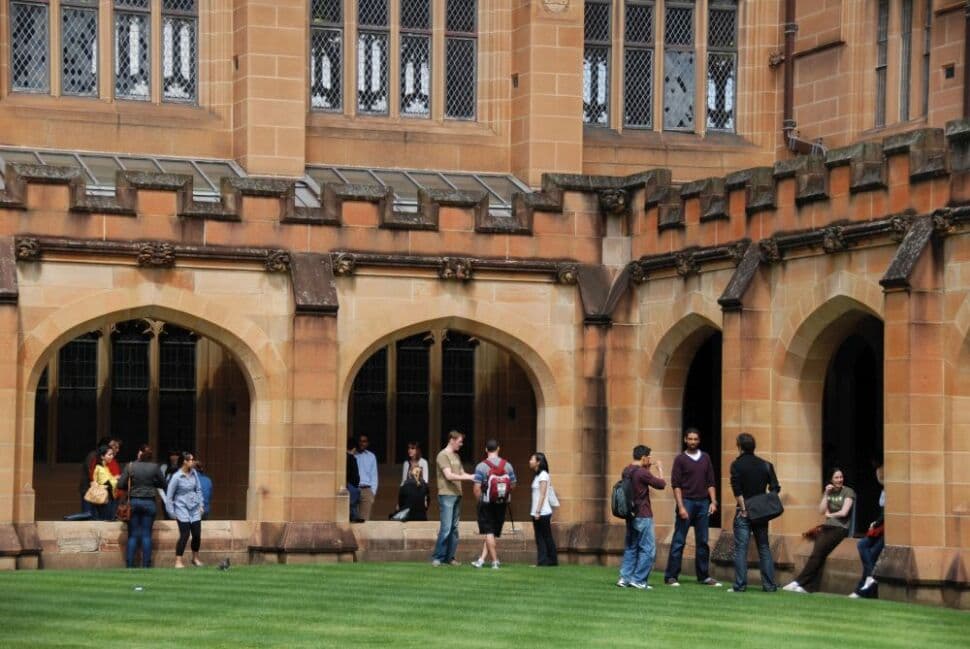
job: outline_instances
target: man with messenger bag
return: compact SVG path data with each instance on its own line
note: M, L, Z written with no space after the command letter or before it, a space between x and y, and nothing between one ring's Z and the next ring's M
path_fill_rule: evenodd
M730 478L732 489L737 501L737 508L734 520L734 547L735 581L729 592L744 592L747 587L747 553L750 537L754 533L758 550L763 591L772 592L778 590L774 578L774 567L769 545L768 526L770 520L782 514L783 508L778 495L780 487L772 464L754 454L756 444L753 436L742 432L737 438L737 445L740 455L730 466Z

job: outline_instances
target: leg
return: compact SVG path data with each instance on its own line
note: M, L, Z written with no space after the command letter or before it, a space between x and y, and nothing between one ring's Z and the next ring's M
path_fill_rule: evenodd
M497 548L496 539L494 534L487 534L485 537L485 550L493 563L498 561L497 552Z
M193 557L192 560L193 565L201 567L202 563L199 558L199 554L201 542L201 520L191 522L191 527L190 527L192 539L191 545Z
M142 567L149 568L152 566L152 553L153 549L152 542L152 529L156 514L156 505L154 500L145 499L144 503L142 506L143 510L141 531L142 559Z
M455 560L456 555L459 542L459 529L461 509L461 496L454 496L454 504L451 510L451 524L446 561L449 563Z
M551 528L551 515L541 516L538 522L538 533L543 541L544 553L543 557L540 561L539 565L552 566L558 565L557 552L556 547Z
M710 555L709 544L709 512L710 501L705 499L692 501L693 511L689 511L690 515L690 521L694 529L695 547L695 576L698 581L702 582L709 578L709 559Z
M184 553L185 547L189 537L191 525L187 522L177 521L179 532L179 538L176 547L176 553L175 568L184 568L182 557Z
M532 520L532 524L537 552L536 566L544 566L547 559L546 558L545 539L541 531L541 522L542 516L538 519L534 518Z
M141 514L133 505L130 519L127 524L127 528L128 536L126 546L126 568L134 568L134 562L140 531L140 523L139 519Z
M365 521L370 520L372 509L375 497L373 490L370 487L360 488L359 517Z
M637 565L635 572L634 579L636 583L646 584L648 580L654 564L656 551L654 528L654 521L652 517L644 517L635 519L640 531L637 556Z
M665 581L677 579L681 569L683 550L684 550L688 529L691 523L689 514L687 519L682 519L677 512L675 507L675 528L671 543L665 574Z
M455 497L446 495L438 495L439 513L439 532L435 547L432 556L432 560L442 562L446 560L449 544L449 538L452 532L452 511L455 501Z
M763 590L770 592L777 590L777 585L774 579L774 570L773 559L771 555L768 531L768 523L763 523L752 527L755 536L759 558L759 569L761 573L762 586Z
M734 558L735 578L733 586L733 591L742 591L746 589L747 583L747 551L750 538L750 525L747 518L736 513L733 524L734 548Z
M355 522L360 519L359 513L360 495L360 491L358 487L348 483L346 486L349 497L349 516L351 522Z
M626 531L624 545L624 552L619 574L620 580L629 582L633 580L633 575L636 565L636 559L637 547L639 540L639 532L634 525L634 519L626 519Z
M810 592L814 592L818 590L821 580L822 571L826 558L847 534L847 530L840 527L826 526L815 539L812 553L802 571L796 579L797 583Z

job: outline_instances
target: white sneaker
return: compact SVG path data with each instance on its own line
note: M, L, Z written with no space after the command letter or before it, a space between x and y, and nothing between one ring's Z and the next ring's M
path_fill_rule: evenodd
M484 562L482 559L478 559L471 562L470 565L474 567L475 568L482 568L484 564Z
M874 586L877 582L872 576L867 577L861 590L867 590Z
M441 560L435 559L431 561L431 565L434 567L440 567L442 564Z
M794 592L802 594L810 594L807 590L800 586L796 586L796 588L792 590Z
M860 597L859 593L853 592L848 595L848 598L853 598L853 599L857 598L861 598Z
M625 588L631 585L628 581L623 578L621 578L616 582L616 586L621 588Z
M494 569L500 569L500 562L496 560L497 561L493 561L491 566L493 570Z
M797 592L801 587L797 581L793 581L783 587L782 590L792 592Z
M629 584L632 588L643 590L651 590L654 588L646 583L640 582L633 582Z

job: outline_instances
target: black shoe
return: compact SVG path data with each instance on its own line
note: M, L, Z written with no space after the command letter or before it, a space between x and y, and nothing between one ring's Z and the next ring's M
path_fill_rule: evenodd
M763 588L763 591L767 593L773 593L777 591L779 589L776 587L773 587L769 588Z

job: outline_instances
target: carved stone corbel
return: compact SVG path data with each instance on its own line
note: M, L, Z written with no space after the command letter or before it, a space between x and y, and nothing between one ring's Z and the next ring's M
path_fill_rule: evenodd
M41 255L41 248L38 239L30 237L17 239L15 252L17 260L24 261L35 261L40 259Z
M952 219L952 212L948 207L935 210L932 214L933 229L936 236L946 236L952 233L954 229L954 225Z
M896 215L891 218L890 225L891 238L897 243L902 241L909 229L913 220L912 216L906 215Z
M267 254L264 264L265 270L269 272L288 272L290 267L290 255L288 251L284 250L270 250Z
M443 257L438 270L439 277L443 279L450 280L467 281L472 279L473 273L472 262L469 258Z
M759 242L759 246L761 250L761 256L763 263L770 264L775 264L782 261L782 254L777 242L778 241L772 238L768 238Z
M342 253L337 255L333 261L333 274L336 276L350 276L354 274L356 269L356 259L352 254Z
M648 277L647 273L639 262L635 261L631 262L630 275L630 279L636 284L641 284L647 281Z
M578 266L575 264L562 264L558 266L556 274L556 280L558 284L575 285L578 281Z
M699 266L693 253L691 252L679 252L675 254L675 264L676 272L682 277L686 277L699 271Z
M823 233L822 247L825 252L830 253L839 252L844 250L848 247L848 243L845 238L844 233L844 227L839 225L832 225L824 228Z
M612 216L622 216L627 214L629 210L629 191L619 188L609 188L598 191L598 197L600 208L605 215Z
M176 257L174 245L166 242L142 242L139 247L137 257L137 262L139 266L157 268L169 268L174 266Z
M740 264L750 244L748 241L738 241L728 245L728 253L733 263L736 265Z

